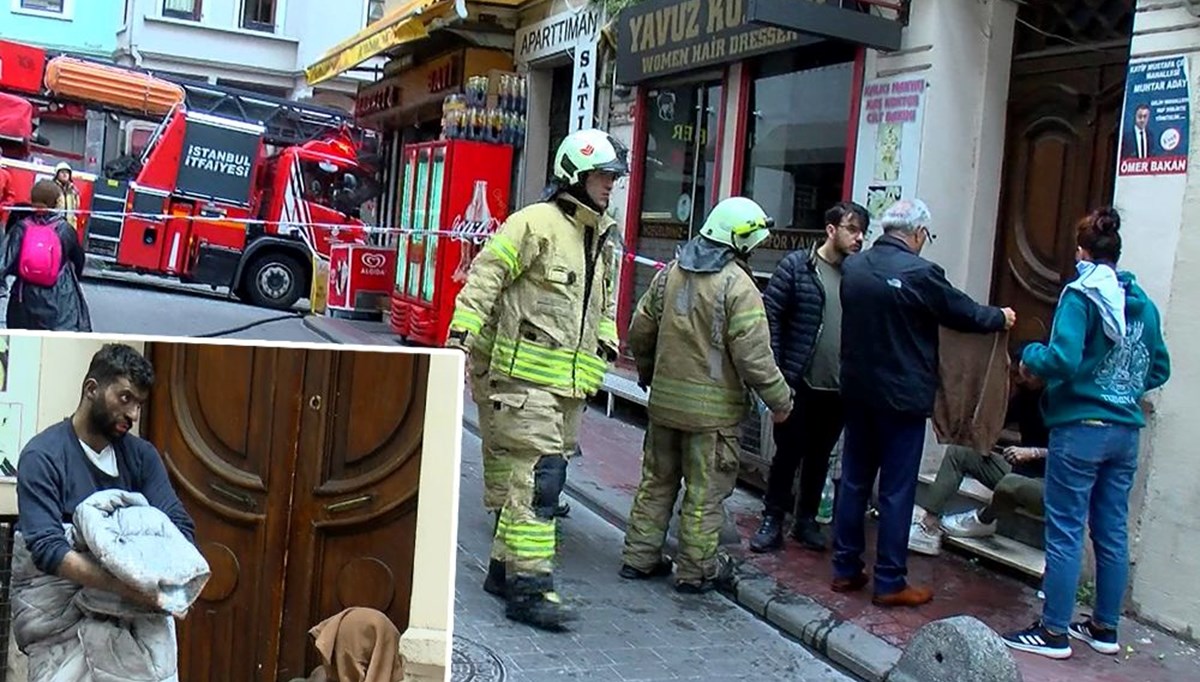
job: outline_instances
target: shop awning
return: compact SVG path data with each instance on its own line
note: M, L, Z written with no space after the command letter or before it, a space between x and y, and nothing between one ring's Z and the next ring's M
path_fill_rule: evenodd
M333 78L394 47L427 37L430 25L437 19L452 16L462 19L467 17L466 0L409 0L363 30L327 51L317 62L306 68L306 80L309 85L315 85Z

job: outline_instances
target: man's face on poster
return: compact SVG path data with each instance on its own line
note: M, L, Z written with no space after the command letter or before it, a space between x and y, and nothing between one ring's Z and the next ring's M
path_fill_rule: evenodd
M1134 122L1137 129L1142 130L1146 130L1150 116L1150 111L1149 107L1143 105L1138 107L1135 112Z

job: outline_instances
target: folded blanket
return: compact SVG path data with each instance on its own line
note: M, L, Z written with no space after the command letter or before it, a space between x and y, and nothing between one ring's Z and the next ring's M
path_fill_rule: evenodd
M75 551L90 554L103 567L125 583L157 596L158 612L133 604L110 592L80 586L62 578L47 575L37 569L19 532L14 539L12 599L13 603L13 631L19 648L29 656L29 682L174 682L178 681L176 639L173 619L162 612L182 613L192 606L209 578L210 569L198 550L183 536L164 513L153 507L139 494L111 490L94 493L77 507L72 521L63 527Z

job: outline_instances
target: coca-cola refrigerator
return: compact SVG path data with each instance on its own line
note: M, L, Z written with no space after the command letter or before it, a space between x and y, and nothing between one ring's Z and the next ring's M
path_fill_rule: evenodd
M442 346L446 341L456 298L464 283L472 260L489 237L506 218L510 195L513 147L506 145L455 139L406 145L403 151L402 195L398 222L401 229L396 256L395 284L391 298L390 323L394 332L413 345Z

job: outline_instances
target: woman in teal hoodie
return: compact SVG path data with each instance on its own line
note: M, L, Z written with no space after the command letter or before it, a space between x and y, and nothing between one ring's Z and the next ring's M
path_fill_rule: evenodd
M1048 344L1032 344L1023 354L1021 370L1047 382L1042 406L1047 426L1051 429L1045 487L1045 528L1046 566L1043 585L1046 596L1042 618L1030 628L1004 637L1009 647L1058 659L1069 658L1072 652L1067 636L1082 640L1101 653L1118 653L1117 627L1128 575L1128 498L1136 474L1140 431L1145 425L1141 402L1144 393L1164 385L1171 371L1158 310L1130 273L1116 269L1121 252L1120 219L1115 209L1103 208L1082 219L1077 228L1077 276L1061 294ZM1090 525L1096 557L1096 596L1094 613L1087 619L1071 624L1087 519Z

